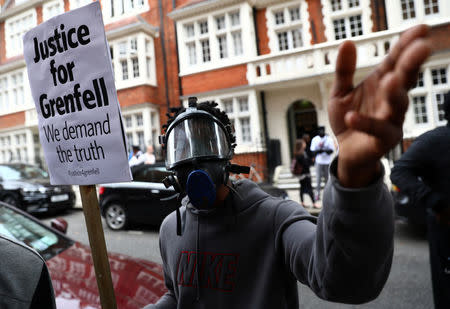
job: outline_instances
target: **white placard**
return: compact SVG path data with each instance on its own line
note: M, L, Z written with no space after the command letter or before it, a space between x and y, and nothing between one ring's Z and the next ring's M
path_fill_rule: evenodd
M26 33L23 38L24 52L32 94L38 114L40 139L49 171L51 184L71 184L84 185L125 181L132 180L126 152L126 141L124 137L119 104L115 87L108 45L105 34L101 10L99 2L94 2L86 6L55 17L43 23Z

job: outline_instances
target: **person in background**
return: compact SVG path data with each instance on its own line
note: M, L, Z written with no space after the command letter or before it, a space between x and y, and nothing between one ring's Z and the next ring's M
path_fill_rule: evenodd
M23 244L4 236L0 235L0 308L22 308L39 309L43 308L54 309L56 308L54 292L52 284L47 267L43 258L34 250Z
M143 164L155 164L156 160L156 157L154 153L154 146L151 144L150 143L147 147L147 151L143 154L141 160L139 160L145 163Z
M425 207L427 212L427 231L428 235L434 304L436 309L450 309L450 91L445 96L443 105L444 117L448 123L444 126L438 127L417 137L400 159L396 161L391 172L391 180L400 190L410 196L415 207Z
M332 155L335 149L334 142L332 138L325 133L325 127L318 127L318 135L313 138L311 142L310 150L315 154L316 178L316 184L317 182L315 199L316 201L320 200L321 182L323 177L326 184L328 180L329 168L330 164L332 161L334 156Z
M314 195L311 182L310 167L312 165L312 161L307 152L307 142L303 139L298 139L295 144L294 153L294 164L297 165L293 167L293 171L298 170L298 174L294 175L298 177L300 186L299 190L301 205L306 208L304 201L304 196L305 194L309 195L312 202L312 206L316 208L321 208L315 201ZM300 167L295 167L298 165Z
M132 155L130 159L129 158L129 163L130 167L137 165L142 163L142 158L141 160L142 152L139 146L137 145L133 145L132 148Z

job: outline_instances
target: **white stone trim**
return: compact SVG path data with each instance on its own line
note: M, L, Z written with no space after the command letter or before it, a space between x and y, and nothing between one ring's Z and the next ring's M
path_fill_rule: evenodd
M24 128L14 128L16 129L5 131L1 130L0 135L0 163L16 162L25 163L35 163L35 155L33 139L33 135L30 129ZM20 152L20 159L18 158L17 153ZM17 136L19 140L19 143L17 143ZM6 142L9 141L9 144Z
M149 0L143 0L144 2L143 6L139 8L132 9L128 8L129 9L125 8L125 12L122 14L118 14L120 5L122 2L126 2L131 0L115 0L115 6L114 17L111 17L111 1L102 1L102 9L103 17L105 25L116 21L143 13L150 10ZM139 0L133 0L137 2Z
M61 14L64 13L65 10L64 5L64 1L62 0L51 0L53 1L48 1L43 4L42 6L42 10L43 22L44 22L53 17ZM55 14L57 15L49 15L48 8L57 4L58 6L59 11Z

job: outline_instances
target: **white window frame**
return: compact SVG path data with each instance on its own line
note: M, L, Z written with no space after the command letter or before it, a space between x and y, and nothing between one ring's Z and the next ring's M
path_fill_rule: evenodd
M400 0L394 1L386 1L386 13L388 24L390 29L405 29L417 24L422 23L426 23L431 25L443 23L450 21L450 5L447 0L438 0L439 12L430 14L425 14L425 7L424 0L414 0L415 16L414 18L403 19L403 13Z
M34 153L33 140L32 135L30 130L25 129L21 129L12 131L0 133L0 163L16 162L27 163L34 163Z
M0 89L2 98L0 101L0 115L4 115L26 110L34 107L33 101L31 97L31 92L29 84L28 76L25 67L17 70L11 71L5 74L0 74L0 79L3 83L6 79L7 87L6 92L4 89ZM21 76L21 83L18 83L18 79L16 78L16 83L13 83L14 78L17 74ZM20 102L16 102L15 97L21 98ZM7 104L4 104L6 94L7 96Z
M64 7L64 1L62 0L52 0L54 1L49 1L44 3L42 7L43 21L46 21L53 17L61 14L64 13L65 8ZM53 8L57 7L57 11L55 12L50 12L49 10L53 9Z
M103 18L106 24L125 18L137 15L138 14L143 13L150 10L149 0L104 0L102 2ZM114 16L112 16L112 8L111 4L113 1L114 5ZM133 8L130 7L132 2L133 1L138 5ZM139 4L142 1L142 5ZM123 6L124 10L121 10Z
M23 44L22 37L27 31L31 29L37 25L37 16L35 8L31 9L7 19L5 22L5 33L6 55L7 58L23 54ZM28 22L25 26L21 26L20 31L12 33L12 32L16 26L12 26L22 20L22 23L25 18L29 18ZM10 37L14 35L14 38Z
M436 99L436 94L441 93L447 93L450 89L450 63L447 58L443 60L437 60L427 64L423 69L423 86L415 87L409 91L410 105L406 117L404 128L406 137L414 137L434 128L434 127L447 124L445 119L440 121ZM426 105L428 122L417 124L415 121L415 116L413 108L413 98L419 96L426 96ZM446 68L446 76L447 80L446 83L442 83L437 85L433 85L432 77L431 73L433 69L438 69L440 68Z
M72 10L79 8L88 4L94 1L92 0L69 0L69 9Z
M156 69L154 39L150 36L142 32L138 32L123 37L112 40L109 43L110 47L113 51L113 57L112 62L114 71L116 87L118 89L122 89L132 87L139 85L146 85L157 86ZM124 80L122 73L122 61L126 61L128 72L128 79ZM138 59L139 75L140 76L134 77L133 64L133 59ZM120 55L120 47L124 42L126 45L126 55ZM132 49L131 41L136 39L137 49Z
M158 143L158 137L160 134L160 126L159 111L156 107L150 106L145 106L147 107L123 109L122 112L123 121L126 137L127 135L127 147L130 151L132 145L138 145L141 147L141 151L145 153L146 147L150 144L156 146ZM127 120L130 116L131 120L131 126L127 126ZM138 118L142 118L142 124L138 125ZM143 137L141 141L139 141L139 137L142 133Z
M248 3L244 2L239 4L216 10L212 12L183 19L178 20L176 25L178 42L178 55L180 62L180 76L231 66L247 62L256 55L256 43L254 37L255 33L252 15L253 13L252 8ZM227 45L227 57L220 58L218 36L226 36ZM233 33L241 33L242 53L236 55L234 48ZM201 42L209 39L210 61L204 62ZM225 16L226 29L217 30L216 17ZM240 24L232 27L231 14L239 11L239 16ZM200 34L200 22L207 21L208 25L208 34ZM189 25L194 25L194 36L188 36L186 29ZM195 44L195 51L190 54L188 46ZM195 65L191 60L195 53Z
M253 89L249 91L245 91L232 93L226 93L212 96L198 97L199 102L210 101L214 101L218 103L218 107L223 111L225 111L224 102L231 100L233 105L233 112L227 114L233 124L234 120L234 127L237 145L235 149L235 154L266 151L264 147L265 144L263 132L262 118L258 103L257 94ZM243 118L250 118L250 127L251 141L245 142L243 141L241 128L239 120ZM238 100L240 98L247 98L248 111L240 112ZM188 105L187 99L183 102L185 107Z
M325 32L325 36L327 39L327 41L336 41L335 36L334 25L333 21L339 19L344 19L345 21L346 35L345 39L349 39L366 36L372 32L373 23L371 18L372 12L370 2L370 0L359 0L359 7L349 7L349 0L341 0L342 4L341 10L333 11L331 5L331 0L321 0L322 6L322 11L324 18ZM349 20L351 16L361 15L362 31L362 35L352 36L351 35L350 21Z
M269 48L271 53L285 53L303 49L306 47L310 46L311 39L309 16L307 9L308 9L308 2L301 0L303 1L295 1L285 2L267 7L266 13L267 27L269 42ZM280 51L278 36L278 33L281 33L286 31L288 42L288 49ZM293 43L293 36L292 31L300 28L302 45L294 48ZM291 21L290 9L296 7L300 7L300 19ZM277 24L275 14L279 12L283 12L284 20L284 24Z

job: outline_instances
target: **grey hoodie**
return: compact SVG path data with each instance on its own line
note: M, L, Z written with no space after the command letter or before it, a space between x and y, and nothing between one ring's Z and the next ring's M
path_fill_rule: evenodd
M184 226L183 236L176 236L176 217L174 212L164 220L160 232L160 246L164 269L165 280L168 291L156 305L150 305L145 308L299 308L297 280L307 285L321 298L331 301L355 304L370 301L378 296L389 274L393 253L394 216L391 197L381 177L370 186L358 189L348 189L341 186L335 176L336 160L331 166L331 177L324 192L323 209L317 220L295 201L278 199L267 194L251 181L245 180L234 183L235 192L229 195L223 208L208 212L197 211L185 197L181 210Z

